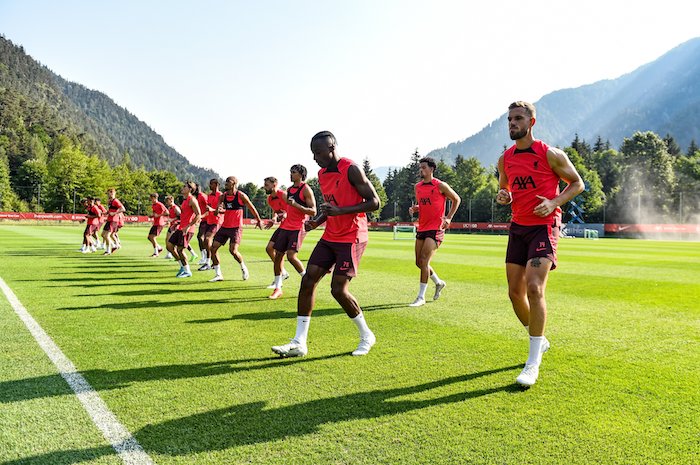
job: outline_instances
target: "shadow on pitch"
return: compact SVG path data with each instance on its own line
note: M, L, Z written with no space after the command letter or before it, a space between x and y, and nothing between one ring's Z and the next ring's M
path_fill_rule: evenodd
M460 392L426 399L413 400L404 398L425 393L432 390L520 368L520 364L506 367L446 378L401 388L381 389L326 398L270 409L264 401L245 403L147 426L135 432L134 436L147 452L173 456L184 456L198 453L224 450L241 446L274 442L290 437L298 437L318 433L324 425L349 421L378 418L406 413L436 406L453 404L501 392L514 393L524 392L515 384L499 385L483 389L470 389L468 384ZM77 463L104 454L113 454L111 449L102 447L82 450L61 451L5 463L3 465L52 463L57 464Z
M135 383L153 381L187 379L221 375L301 364L305 364L347 356L347 352L317 357L309 357L290 359L283 359L272 354L268 357L242 359L184 365L165 365L112 371L104 370L88 370L80 372L96 391L102 391L125 388ZM70 387L59 374L55 374L19 380L0 382L0 404L6 404L34 399L74 394Z
M180 300L171 302L165 302L158 300L149 300L132 302L110 303L106 303L101 305L91 306L59 307L55 310L67 311L90 310L113 310L150 309L159 310L173 308L207 306L222 304L231 304L270 301L269 297L248 297L244 298L230 297L225 297L217 299ZM288 297L282 297L277 300L292 299L296 296L290 296ZM139 295L150 294L150 290L141 292Z
M296 318L296 313L295 309L291 309L287 311L281 310L277 310L265 312L253 312L241 314L235 314L230 317L224 318L216 318L193 320L186 321L186 323L198 324L219 323L228 321L243 320L257 321L266 320L285 319ZM332 308L325 308L315 309L312 315L316 317L331 316L345 314L341 307L334 307ZM362 306L363 312L406 307L406 303L392 303L388 304L383 304ZM277 300L291 298L296 298L296 294L292 297L283 297Z

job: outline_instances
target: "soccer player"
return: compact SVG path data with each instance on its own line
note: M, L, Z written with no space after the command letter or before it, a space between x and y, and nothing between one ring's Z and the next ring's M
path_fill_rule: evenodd
M243 280L249 279L249 272L238 249L242 236L243 214L244 205L248 207L255 217L257 222L255 227L262 229L262 220L257 210L250 200L248 196L237 188L238 179L234 176L229 176L225 182L225 193L221 196L218 209L220 213L223 213L224 219L221 227L214 237L214 241L212 247L212 262L215 275L209 282L215 282L223 280L218 252L218 249L230 239L229 251L234 258L240 265Z
M425 294L428 284L428 277L434 282L436 287L433 300L438 300L446 283L439 278L437 274L431 266L431 261L444 238L445 231L449 226L461 202L459 195L446 183L434 177L434 172L437 166L433 158L425 157L419 160L419 174L422 180L415 185L415 195L417 203L409 208L409 214L418 213L418 226L415 245L415 262L420 271L420 277L419 292L414 302L408 306L415 307L425 305ZM445 215L446 198L451 201L450 211Z
M499 181L500 189L495 200L502 205L511 205L512 217L506 254L506 270L509 296L515 313L530 335L529 356L522 371L515 381L519 384L528 387L534 385L538 378L542 356L551 345L544 335L546 322L545 290L549 271L557 266L556 252L561 223L561 207L584 190L584 182L564 151L533 138L532 130L536 119L536 109L530 102L516 101L509 106L508 120L509 136L516 143L504 152L498 161ZM558 186L561 179L568 185L561 193Z
M277 187L279 181L274 177L268 177L264 179L264 188L267 194L267 203L273 211L272 219L266 223L265 229L270 229L274 224L282 222L287 213L286 195L285 192ZM281 229L277 228L271 237L266 247L266 252L270 258L274 267L275 253L274 245ZM283 279L287 279L289 275L283 267L282 272ZM274 289L276 285L276 281L275 280L266 288Z
M304 224L307 231L326 223L325 231L310 256L298 296L296 333L290 343L272 347L272 351L284 357L304 356L308 353L307 339L317 283L332 270L331 293L359 330L360 343L352 355L359 356L366 355L377 340L368 326L358 302L348 289L350 281L357 273L359 262L368 241L368 233L366 212L378 210L380 203L377 193L361 168L348 158L341 158L338 152L336 139L332 133L326 131L315 134L311 141L311 150L317 163L321 167L318 177L324 201L320 206L320 214Z
M207 213L206 217L203 221L206 225L203 239L205 248L202 259L205 263L200 266L199 271L210 270L211 250L214 236L221 226L224 216L219 214L218 209L220 198L222 193L219 189L219 180L214 178L209 181L210 192L207 196L207 204L206 202Z
M201 215L196 197L192 193L196 191L196 183L189 181L183 185L181 192L184 198L183 202L181 206L180 222L177 230L172 234L168 240L174 247L169 248L173 256L181 263L181 267L179 271L176 275L177 278L187 278L192 276L192 275L185 250L194 234L196 226L200 219Z
M315 198L310 188L305 182L307 171L303 165L297 164L290 167L290 179L292 183L285 196L287 204L287 214L277 230L278 234L274 242L275 255L274 260L274 271L275 277L273 293L269 297L277 300L282 294L282 283L285 278L283 274L283 264L285 252L289 262L303 278L305 271L304 267L297 255L305 235L304 224L308 217L316 214Z
M106 220L102 235L106 249L104 255L110 255L120 247L116 235L118 231L123 225L123 213L126 211L123 205L116 197L116 191L113 187L107 190L108 199L109 199L108 203Z
M96 246L93 241L93 237L99 228L99 224L102 213L100 209L94 204L94 198L88 197L85 201L86 211L87 209L86 222L86 227L84 231L84 236L83 247L81 250L82 253L90 253L95 252Z
M166 217L168 214L168 210L164 204L158 201L158 193L151 193L149 196L151 203L153 223L148 235L148 239L154 247L154 251L151 257L158 257L162 249L157 242L157 238L161 233L166 221Z
M201 191L200 184L196 184L196 190L193 194L197 200L201 214L200 222L197 234L198 245L200 250L201 258L198 264L201 265L208 263L208 258L207 254L206 243L204 239L207 229L208 208L207 207L207 194ZM194 257L190 257L193 261L196 257L196 253Z
M105 249L105 245L103 241L100 241L99 229L106 221L107 208L102 204L100 198L94 197L95 206L100 210L101 214L98 224L98 229L93 236L97 248L101 249Z

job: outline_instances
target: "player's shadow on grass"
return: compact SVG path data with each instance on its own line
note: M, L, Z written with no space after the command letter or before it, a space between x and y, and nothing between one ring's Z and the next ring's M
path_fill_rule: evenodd
M317 357L309 357L290 359L284 359L272 354L268 357L241 359L236 359L185 365L161 365L148 367L110 371L106 370L85 370L80 372L95 390L99 391L126 388L135 383L142 382L198 378L275 368L284 368L292 365L312 363L342 357L349 356L348 352ZM17 380L0 382L0 405L35 399L60 396L74 394L66 381L58 374Z
M186 323L199 324L217 323L229 321L242 320L258 321L265 320L285 319L296 318L296 309L294 308L287 311L281 310L254 312L239 314L235 314L230 317L224 318L216 318L193 320L186 321ZM312 315L315 317L329 316L345 314L344 310L339 307L325 308L315 309ZM363 311L373 311L405 307L406 303L391 303L385 304L362 306ZM295 294L292 298L296 298ZM284 299L289 297L281 297Z
M266 402L259 401L235 405L147 426L135 432L134 436L147 452L173 456L179 456L230 449L235 447L279 441L289 437L299 437L311 434L318 434L324 425L357 420L371 419L401 414L432 407L453 404L501 392L520 393L521 389L515 384L502 384L473 390L468 384L461 389L452 388L452 393L425 397L433 390L520 368L520 364L451 377L406 387L374 390L309 401L276 408L266 408ZM66 464L89 460L104 454L113 454L111 449L102 447L90 449L61 451L5 463L2 465L29 464Z

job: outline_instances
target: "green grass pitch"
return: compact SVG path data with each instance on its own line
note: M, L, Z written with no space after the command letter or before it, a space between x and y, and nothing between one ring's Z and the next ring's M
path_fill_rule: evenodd
M157 464L700 464L700 243L694 242L562 239L559 249L559 268L550 274L547 294L549 313L547 335L553 347L544 357L538 384L526 391L513 383L527 356L527 338L508 302L504 262L506 236L448 235L432 264L448 285L439 301L431 302L433 283L429 284L427 305L417 309L407 307L419 288L412 241L394 241L388 232L373 232L357 278L350 285L379 341L367 357L351 357L358 340L357 330L330 296L328 278L320 283L309 335L309 355L301 359L279 359L269 349L293 337L299 277L292 271L281 300L269 301L272 265L263 251L271 232L245 229L241 249L252 276L244 282L228 251L222 254L225 282L207 283L213 272L198 272L190 279L175 279L175 262L151 258L144 227L126 227L121 233L124 249L112 256L78 254L82 228L75 226L32 226L0 224L0 275ZM116 464L121 462L4 298L0 294L0 464ZM320 234L313 231L306 239L300 258L306 260Z

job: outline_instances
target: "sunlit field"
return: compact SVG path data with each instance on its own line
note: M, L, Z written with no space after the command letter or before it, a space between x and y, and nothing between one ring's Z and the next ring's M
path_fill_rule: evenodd
M507 295L504 261L507 236L449 234L432 264L447 285L439 301L431 302L434 285L430 283L425 307L409 308L418 290L418 271L414 264L413 240L394 240L389 232L373 232L357 278L350 284L378 341L367 357L350 356L358 341L358 331L331 297L327 278L320 283L310 329L308 357L284 360L271 353L270 346L285 343L294 335L299 276L291 269L281 300L269 300L272 264L263 250L272 232L245 229L241 248L252 277L245 282L228 251L222 254L224 282L208 283L214 272L197 272L189 279L175 279L178 268L174 262L152 257L145 227L126 227L121 233L124 248L112 256L79 253L82 226L30 226L0 223L0 276L157 464L695 464L700 463L700 246L697 242L561 239L558 269L550 274L547 294L549 309L547 335L553 346L545 356L537 385L523 390L514 383L527 356L527 335L512 312ZM4 297L0 293L0 464L115 464L122 463ZM300 255L306 261L320 233L310 233Z

